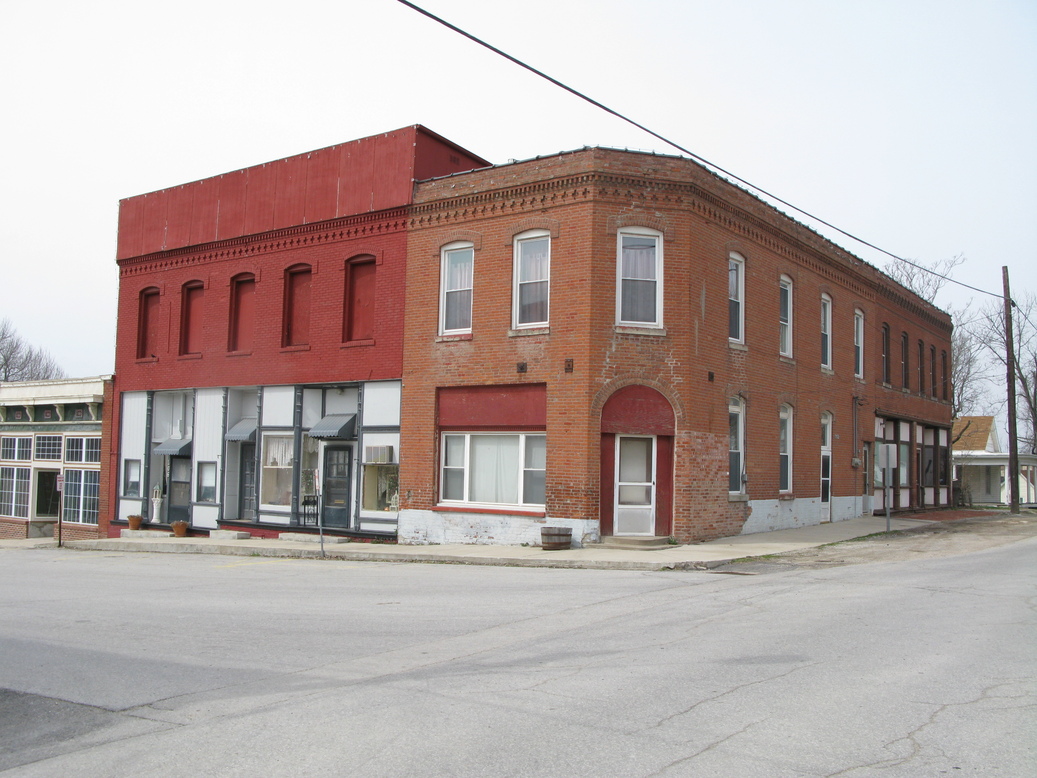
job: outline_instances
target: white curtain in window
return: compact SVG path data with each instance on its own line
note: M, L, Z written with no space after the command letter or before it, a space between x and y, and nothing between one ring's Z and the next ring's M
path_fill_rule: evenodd
M264 456L263 465L266 467L287 467L293 462L293 438L289 436L269 436L264 439Z
M518 490L519 458L519 437L515 435L472 435L470 442L470 469L469 498L472 502L518 504L519 500Z

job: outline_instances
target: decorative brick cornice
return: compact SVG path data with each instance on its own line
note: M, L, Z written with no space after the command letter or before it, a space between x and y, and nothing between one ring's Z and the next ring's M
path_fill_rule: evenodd
M233 260L297 248L333 243L365 237L375 237L405 231L407 210L401 208L374 214L348 217L197 245L139 256L118 261L121 278L162 270L166 270L227 260Z

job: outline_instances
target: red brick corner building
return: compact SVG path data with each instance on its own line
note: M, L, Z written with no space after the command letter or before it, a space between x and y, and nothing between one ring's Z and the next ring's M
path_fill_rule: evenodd
M577 545L609 536L674 537L683 542L840 520L883 509L887 474L894 510L950 505L950 318L879 271L686 158L593 148L495 167L418 126L125 201L120 221L120 309L117 365L119 474L111 495L117 519L142 511L159 524L181 517L199 531L231 526L260 534L325 526L340 534L395 538L404 543L539 543L542 526L572 526ZM878 468L880 448L896 466Z

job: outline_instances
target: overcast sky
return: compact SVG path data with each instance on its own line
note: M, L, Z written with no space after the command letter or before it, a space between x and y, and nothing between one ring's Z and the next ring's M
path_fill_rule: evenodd
M117 277L114 259L119 199L412 124L421 124L497 164L594 144L677 153L666 145L483 49L394 0L180 1L173 3L0 0L0 98L4 160L0 182L0 310L29 342L47 348L73 377L113 371ZM1002 264L1010 268L1014 298L1037 289L1037 2L1030 0L669 0L416 0L422 6L763 188L893 253L927 262L965 254L956 279L1000 294ZM839 237L854 254L882 267L882 256ZM975 293L955 289L937 301L960 306Z

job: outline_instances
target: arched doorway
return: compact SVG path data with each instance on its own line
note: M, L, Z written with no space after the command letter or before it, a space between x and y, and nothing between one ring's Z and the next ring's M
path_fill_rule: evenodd
M668 400L656 390L642 385L631 385L620 389L611 395L602 408L601 425L601 490L599 510L602 535L631 536L668 536L672 534L674 412Z

